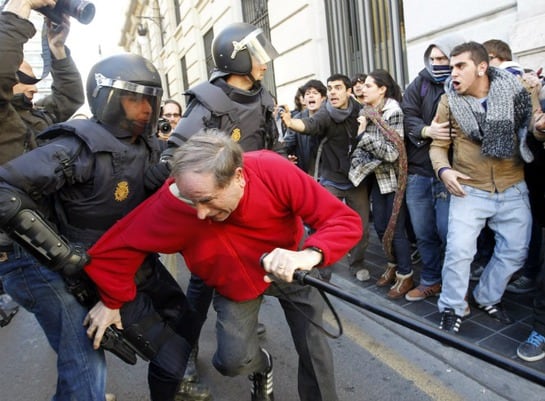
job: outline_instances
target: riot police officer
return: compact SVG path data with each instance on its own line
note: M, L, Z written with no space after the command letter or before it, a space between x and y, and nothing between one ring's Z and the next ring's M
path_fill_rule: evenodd
M204 128L216 128L230 135L232 140L239 143L244 151L271 149L282 152L278 139L278 134L273 114L275 104L270 92L260 84L267 70L267 64L279 55L261 29L247 23L233 23L224 28L212 41L212 52L215 68L208 81L203 82L187 91L188 99L186 111L169 138L169 149L163 153L163 160L168 159L173 150L195 133ZM205 286L201 279L192 274L187 291L188 299L200 315L203 325L212 299L212 289ZM195 348L188 364L185 381L199 381L195 363L198 348Z
M54 125L39 134L38 139L45 144L0 167L0 227L33 256L16 245L6 254L7 260L0 264L0 276L7 290L16 301L35 314L58 358L58 387L55 400L69 400L103 401L106 372L103 351L94 350L83 324L87 311L64 286L86 263L85 252L79 249L87 249L114 223L145 199L151 190L145 187L143 177L146 171L158 161L159 153L154 137L162 93L160 75L150 61L136 55L122 54L103 59L91 69L87 82L87 97L93 116L90 120L74 120ZM128 294L122 309L122 321L117 326L141 341L136 346L142 346L151 360L148 377L152 401L173 400L194 340L191 324L185 319L191 315L183 292L155 256L146 260L139 272L137 294ZM108 288L99 288L100 299L108 305Z

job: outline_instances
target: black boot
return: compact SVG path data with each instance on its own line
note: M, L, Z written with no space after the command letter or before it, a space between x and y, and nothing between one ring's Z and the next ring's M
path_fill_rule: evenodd
M175 396L175 401L212 401L213 399L209 387L201 383L196 383L188 381L184 379L181 383L178 391Z
M268 362L268 366L266 370L261 372L255 372L248 377L252 381L251 388L251 401L274 401L273 386L273 369L272 356L264 349L260 349L266 356Z

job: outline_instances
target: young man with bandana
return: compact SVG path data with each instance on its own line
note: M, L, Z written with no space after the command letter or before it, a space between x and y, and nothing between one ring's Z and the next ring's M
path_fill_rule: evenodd
M441 98L436 118L437 123L450 121L457 134L454 138L434 139L430 148L430 157L434 170L450 193L449 220L445 258L442 275L442 289L438 304L442 316L439 329L457 334L468 306L467 298L471 297L475 304L489 316L505 324L512 323L501 304L501 299L512 274L522 267L527 255L532 221L528 197L528 191L524 178L524 162L530 162L533 158L526 141L531 112L531 103L529 94L514 76L508 72L489 66L488 52L480 43L468 42L456 46L450 54L450 65L452 70L445 94ZM472 294L468 294L470 270L470 264L476 251L476 239L486 223L499 239L493 254ZM451 145L454 151L451 163L448 156Z
M441 181L436 177L432 167L429 155L430 143L435 139L448 139L451 132L448 121L440 123L434 120L440 98L444 92L444 83L450 74L449 55L454 46L464 41L458 35L450 35L439 39L430 44L424 54L424 62L425 66L407 88L404 94L401 106L404 114L404 126L408 165L408 178L406 192L406 202L416 238L417 246L423 265L420 278L420 285L407 293L405 297L408 301L419 301L431 296L437 296L441 289L441 271L446 240L448 217L449 194Z

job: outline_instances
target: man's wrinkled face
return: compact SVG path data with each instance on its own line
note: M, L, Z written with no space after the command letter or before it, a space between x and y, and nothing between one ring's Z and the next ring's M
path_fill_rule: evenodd
M304 103L309 111L311 113L316 111L320 108L322 104L325 99L317 89L313 88L310 88L305 91L304 98Z
M197 217L202 220L207 219L215 221L225 221L237 207L244 193L245 181L242 168L237 168L233 177L229 183L223 188L218 187L213 173L204 173L186 172L182 173L175 178L175 182L181 196L185 202L195 208L197 213Z
M35 84L25 84L20 82L13 86L13 95L22 93L27 98L32 102L34 95L38 92L37 88ZM27 62L23 61L19 68L20 71L31 77L35 78L35 75L31 66Z
M343 81L341 80L334 81L327 82L327 93L328 99L332 106L336 108L342 109L346 109L348 107L350 94L351 94L351 89L347 89Z
M486 63L481 63L477 66L471 58L471 52L465 52L450 58L450 64L452 71L451 73L452 87L458 94L463 95L468 94L473 95L476 88L478 79L485 75L487 66Z

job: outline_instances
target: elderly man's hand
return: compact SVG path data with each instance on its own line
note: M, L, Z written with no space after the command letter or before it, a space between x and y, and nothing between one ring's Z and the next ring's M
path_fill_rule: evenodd
M276 248L262 259L263 268L268 272L286 282L292 282L295 270L309 270L322 262L322 254L316 250L311 248L308 248L301 251L293 251L280 248ZM272 278L267 275L263 277L266 282L273 282Z

